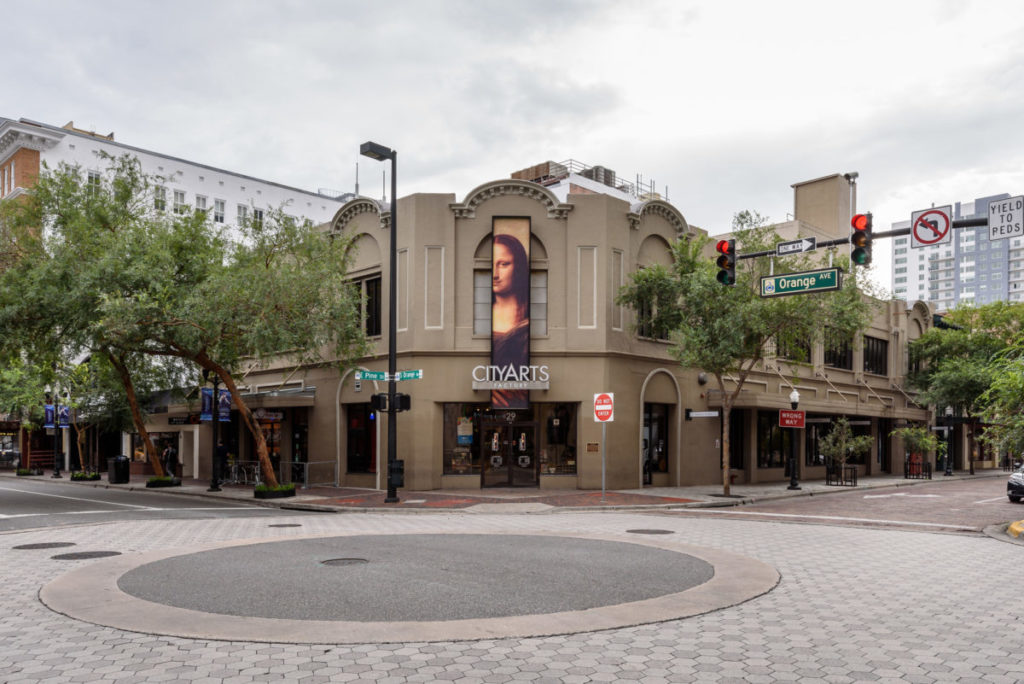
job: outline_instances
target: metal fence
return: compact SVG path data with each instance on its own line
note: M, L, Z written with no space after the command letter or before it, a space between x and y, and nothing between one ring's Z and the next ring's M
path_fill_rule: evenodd
M280 463L279 476L281 483L295 483L305 489L313 485L337 485L338 481L337 461L314 461L312 462L302 462Z

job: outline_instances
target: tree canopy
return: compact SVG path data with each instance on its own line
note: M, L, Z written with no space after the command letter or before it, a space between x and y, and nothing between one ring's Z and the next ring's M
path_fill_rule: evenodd
M617 299L637 312L637 328L646 334L672 341L671 353L682 366L701 369L713 375L722 394L723 432L722 464L724 493L729 494L729 421L733 405L754 366L772 349L785 350L788 358L801 362L800 352L821 339L826 330L821 321L829 321L830 330L851 337L869 323L872 306L854 275L848 273L839 291L763 299L759 293L760 277L769 274L772 265L768 256L744 259L738 263L736 285L726 287L716 280L716 266L705 254L706 238L678 240L674 245L672 267L652 266L635 271ZM746 211L736 215L732 226L738 254L771 251L781 239L759 213ZM773 259L776 273L808 271L815 266L807 255Z

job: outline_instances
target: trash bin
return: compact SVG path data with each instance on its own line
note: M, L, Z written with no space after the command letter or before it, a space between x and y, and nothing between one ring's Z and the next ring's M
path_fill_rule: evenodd
M123 455L119 455L108 459L108 482L112 484L125 484L130 482L130 469L128 456Z

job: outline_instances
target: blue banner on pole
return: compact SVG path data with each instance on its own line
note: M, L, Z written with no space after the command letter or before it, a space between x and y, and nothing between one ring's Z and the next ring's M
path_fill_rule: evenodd
M66 405L58 405L57 409L58 427L63 428L70 428L70 407Z
M218 406L219 422L230 422L231 402L231 395L228 389L219 389Z
M201 388L201 400L200 421L213 421L213 388Z
M44 422L43 427L47 429L55 428L55 406L52 404L44 404Z

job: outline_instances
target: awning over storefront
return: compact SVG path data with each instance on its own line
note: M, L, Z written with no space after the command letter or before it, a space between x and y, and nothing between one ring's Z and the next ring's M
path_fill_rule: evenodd
M316 388L310 386L299 389L285 388L277 390L270 390L247 394L242 394L242 398L250 409L262 408L271 409L294 407L310 407L314 405Z

